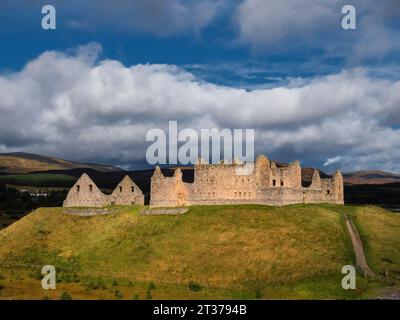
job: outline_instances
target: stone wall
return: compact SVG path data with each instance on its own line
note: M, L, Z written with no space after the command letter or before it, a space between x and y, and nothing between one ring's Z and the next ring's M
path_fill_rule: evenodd
M106 206L109 202L108 196L101 191L87 174L83 174L80 178L70 190L68 193L67 197L63 204L64 207L101 207Z
M164 177L159 167L157 166L153 175L151 179L151 186L150 207L167 207L182 206L186 204L188 196L188 192L186 187L182 179L182 173L180 169L176 170L173 177Z
M317 170L314 173L311 185L307 188L301 186L301 170L300 163L296 161L286 166L279 166L274 162L270 161L266 156L259 156L253 164L233 163L207 164L200 160L194 167L194 183L183 182L181 169L177 169L172 177L165 177L157 166L151 179L150 207L179 207L193 205L254 204L276 205L280 206L299 203L329 203L344 204L343 178L338 170L331 179L321 179ZM111 195L104 195L87 174L83 174L69 192L64 203L64 207L103 207L109 205L144 205L144 195L137 185L127 176L118 184Z
M110 200L112 205L144 205L144 196L142 192L129 176L126 176L117 186L111 195Z
M140 214L145 215L179 215L187 213L190 210L187 208L162 208L160 209L151 209L147 210L143 209L140 211Z
M66 199L63 204L63 207L102 207L113 204L118 205L131 205L135 204L142 205L144 204L144 195L137 185L133 182L129 176L126 176L117 186L111 195L106 195L101 191L87 174L83 174L75 184L69 191Z
M335 172L333 178L323 179L320 178L318 171L315 171L313 177L312 182L309 188L304 188L304 203L322 203L343 204L344 202L343 179L342 174L338 171Z
M222 162L218 164L207 164L200 160L194 167L194 183L186 183L182 181L182 174L180 170L176 170L173 177L164 177L159 167L157 167L151 181L150 207L175 207L191 205L236 204L251 204L284 205L300 203L330 203L343 204L343 179L340 172L336 172L332 179L320 179L318 171L314 174L312 185L308 188L301 187L301 170L300 163L296 161L287 166L278 166L273 162L269 161L267 157L259 156L254 164L242 164L238 163L228 164Z
M286 167L277 167L275 163L271 162L270 187L274 187L297 188L301 188L301 169L300 164L297 160Z

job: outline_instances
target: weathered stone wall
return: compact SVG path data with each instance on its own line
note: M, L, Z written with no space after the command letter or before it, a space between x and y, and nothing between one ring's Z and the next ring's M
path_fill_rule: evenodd
M67 197L63 204L64 207L101 207L106 206L109 202L108 196L102 193L102 192L90 178L87 174L83 174L80 178L70 190L68 193Z
M69 208L63 209L62 213L64 214L80 216L88 217L102 215L107 215L119 213L117 209L107 208L96 208L90 207L92 208Z
M320 178L318 171L315 171L313 177L312 182L309 188L303 188L304 199L303 203L323 203L340 204L344 204L343 178L341 173L338 171L334 174L333 178L323 179Z
M230 203L231 200L248 202L256 197L255 171L248 175L242 174L238 174L242 168L245 173L246 171L243 164L215 164L211 165L203 164L195 165L194 184L186 184L186 188L189 192L188 203Z
M164 177L158 165L155 170L154 174L151 179L151 186L150 207L166 207L183 206L186 204L188 195L184 184L182 180L182 174L180 169L176 170L173 177Z
M296 161L292 163L287 167L282 167L278 168L275 163L271 163L271 172L270 187L298 188L301 188L301 168L299 163L300 162Z
M135 184L129 176L125 176L121 182L117 186L111 195L110 200L112 205L144 205L144 196L142 192L139 187Z
M135 204L144 205L144 195L137 185L127 176L121 181L111 195L107 195L102 192L90 178L87 174L83 174L75 184L69 191L66 199L63 204L64 207L102 207L113 204L120 205L130 205Z
M205 164L203 160L194 166L194 183L183 183L182 174L178 168L173 177L164 177L158 166L152 178L150 207L173 207L191 205L236 204L266 204L279 206L300 203L334 203L343 204L343 179L339 171L332 179L320 179L318 172L314 174L312 185L308 188L301 187L301 170L300 163L296 161L285 167L279 167L264 156L259 156L254 164L240 164L236 163L230 164ZM255 169L249 171L249 167Z
M180 215L188 212L190 210L187 208L162 208L160 209L151 209L147 210L143 209L140 211L140 214L145 215Z

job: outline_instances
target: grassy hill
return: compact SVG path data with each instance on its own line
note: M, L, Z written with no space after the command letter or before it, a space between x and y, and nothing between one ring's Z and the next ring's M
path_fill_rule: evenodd
M381 184L398 183L400 182L400 174L396 174L377 170L371 170L369 171L361 171L346 173L343 174L345 183L349 185L377 184Z
M89 217L74 216L63 214L63 208L42 208L0 231L0 299L18 298L31 299L51 298L58 299L65 291L75 299L151 299L197 299L214 298L275 299L290 298L310 299L320 298L325 299L338 298L353 299L374 297L382 293L381 288L388 285L395 285L396 277L400 277L400 216L376 207L346 207L331 205L296 205L279 208L264 206L248 205L244 206L193 206L187 214L174 216L144 216L139 214L139 207L116 207L118 214ZM378 275L373 281L357 276L357 291L346 291L341 288L341 266L353 263L354 259L350 240L344 227L342 214L344 210L354 220L366 245L367 257L373 270ZM48 263L57 267L58 282L56 290L42 290L40 283L40 268ZM378 277L387 273L389 278Z
M75 162L52 157L20 152L13 153L0 153L0 172L10 174L10 173L21 174L44 171L55 170L64 170L78 168L88 168L103 172L120 171L121 169L115 166Z

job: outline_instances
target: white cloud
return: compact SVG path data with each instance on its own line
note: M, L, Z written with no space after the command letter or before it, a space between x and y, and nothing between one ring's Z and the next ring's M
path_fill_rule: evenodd
M282 0L278 1L270 0L245 0L237 9L236 21L239 28L239 37L241 41L249 43L255 46L262 46L286 42L288 38L299 40L299 34L302 40L308 37L312 39L312 36L328 28L333 24L338 15L335 12L334 7L339 8L336 1L295 0Z
M315 78L296 87L281 87L249 91L200 81L191 74L175 66L169 65L139 65L127 67L116 61L110 60L96 61L100 46L92 44L66 54L57 52L46 52L26 65L22 71L0 76L0 150L7 151L23 150L54 155L84 161L112 162L116 164L131 165L144 160L146 147L145 136L148 130L154 128L166 128L169 120L177 120L180 128L254 128L256 132L256 151L269 154L280 160L301 159L305 163L321 166L331 160L329 168L340 166L347 170L361 167L400 171L400 130L392 127L400 118L400 82L369 78L364 69L349 70L333 75ZM339 161L331 162L339 155L343 158Z
M327 159L327 161L322 165L324 166L328 166L335 163L339 162L342 158L341 156L337 156L332 158Z
M248 45L255 51L280 51L291 52L298 49L315 49L322 50L324 56L333 57L345 57L347 61L354 64L366 59L380 59L392 52L398 52L400 48L397 40L400 34L399 29L394 26L397 16L393 13L399 11L399 1L389 0L380 1L368 0L355 0L350 2L343 0L327 0L323 1L315 0L244 0L236 9L234 20L237 27L239 43ZM346 31L342 30L341 21L343 16L341 12L343 5L351 4L356 8L357 30Z

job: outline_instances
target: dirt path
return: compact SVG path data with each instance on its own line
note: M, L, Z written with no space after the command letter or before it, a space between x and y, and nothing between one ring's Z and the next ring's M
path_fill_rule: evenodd
M353 222L351 221L346 213L344 213L344 216L347 229L350 235L353 247L356 257L356 264L359 269L366 277L368 276L373 277L374 275L373 271L372 271L367 262L362 241L358 232Z

